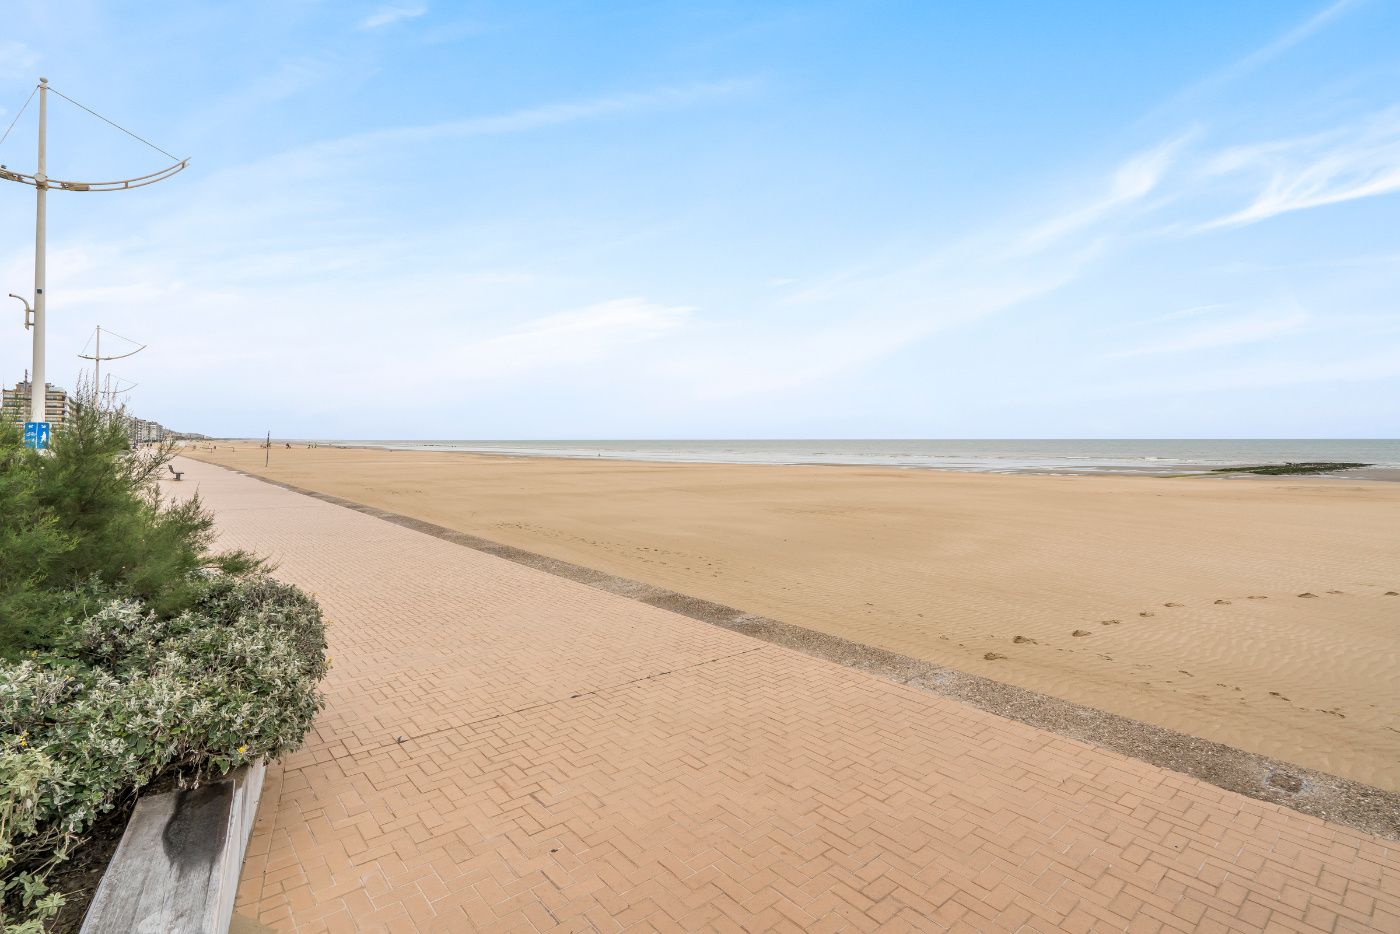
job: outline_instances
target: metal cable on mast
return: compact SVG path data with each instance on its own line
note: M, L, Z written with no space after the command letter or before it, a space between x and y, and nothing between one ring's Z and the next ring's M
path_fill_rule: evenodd
M54 88L49 88L54 93L85 111L169 158L178 162L179 158L93 110L76 101Z
M40 88L37 84L21 107L3 135L0 135L0 146L4 143L31 101Z

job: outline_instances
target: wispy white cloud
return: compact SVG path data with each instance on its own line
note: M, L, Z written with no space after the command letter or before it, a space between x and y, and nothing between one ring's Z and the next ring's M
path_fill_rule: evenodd
M1119 165L1108 180L1108 193L1099 199L1040 224L1028 232L1022 242L1023 249L1034 249L1100 221L1116 209L1141 200L1155 190L1180 153L1199 133L1195 128L1133 155Z
M1234 362L1209 370L1182 367L1175 375L1164 377L1160 374L1126 383L1103 383L1093 388L1083 398L1112 398L1148 395L1157 396L1168 395L1185 397L1205 393L1237 392L1290 386L1335 383L1345 384L1388 381L1400 377L1400 347L1383 347L1358 353L1330 355L1330 359L1302 359L1286 357L1244 365Z
M439 45L453 43L463 39L478 37L491 31L491 24L477 19L465 18L453 21L439 22L420 31L417 40L426 45Z
M335 55L318 52L286 59L267 70L252 71L244 76L245 80L206 100L196 113L190 116L183 127L183 136L197 147L206 138L215 137L229 125L242 125L266 119L266 114L288 101L331 83L349 80L347 69Z
M752 89L755 83L750 80L737 79L712 82L701 82L529 107L502 114L371 131L317 144L318 149L341 150L383 144L419 144L451 139L521 132L631 112L676 108L730 96Z
M1021 224L1019 231L994 224L945 248L937 257L898 268L866 264L804 289L796 296L805 306L843 307L848 312L824 323L813 322L764 334L747 327L742 347L734 335L722 341L723 352L692 348L688 365L709 378L698 392L707 397L745 396L792 390L856 369L948 329L1038 300L1080 279L1097 259L1159 237L1163 218L1192 218L1181 228L1200 231L1209 212L1226 196L1225 175L1252 167L1277 150L1291 156L1307 147L1263 145L1210 149L1196 144L1207 134L1194 127L1133 154L1101 173L1097 196L1049 218ZM1303 331L1313 322L1307 311L1295 304L1252 314L1231 313L1231 303L1206 301L1152 319L1154 337L1108 355L1111 359L1193 353L1271 342ZM1361 197L1363 186L1350 183L1371 167L1387 164L1389 121L1372 121L1368 127L1341 128L1325 140L1367 140L1366 146L1330 146L1316 161L1328 169L1309 197Z
M628 298L604 302L581 309L546 316L517 329L471 346L472 351L484 357L517 356L527 358L536 357L540 351L573 352L581 345L598 346L602 344L630 343L651 338L679 326L693 309L687 307L659 305L640 298Z
M930 260L879 273L872 271L833 280L808 295L791 316L766 315L763 321L729 321L726 325L689 331L683 356L668 363L668 375L688 379L687 394L702 399L733 399L791 392L854 371L930 337L1048 295L1079 278L1096 253L1096 247L1077 243L1032 256L1009 257L987 245L1000 238L980 234Z
M1305 311L1295 307L1285 312L1256 314L1194 327L1187 330L1165 333L1150 341L1137 346L1108 354L1109 359L1161 354L1194 353L1247 344L1261 343L1300 330L1310 319Z
M1244 76L1277 58L1311 37L1342 14L1360 5L1365 0L1335 0L1302 22L1286 31L1267 44L1238 60L1209 79L1212 83L1219 84Z
M364 18L359 24L361 29L377 29L407 19L419 17L425 14L428 8L425 2L400 2L383 5Z
M1208 303L1179 309L1163 314L1153 320L1160 321L1178 320L1186 318L1195 318L1216 313L1229 306L1224 303Z
M278 179L297 178L305 182L328 171L347 172L354 158L376 156L393 147L418 146L476 137L506 135L637 113L658 112L693 106L746 93L758 86L750 79L711 80L532 106L497 114L377 129L316 141L225 170L223 175L243 185L262 174Z
M526 376L545 376L563 366L593 363L635 345L655 340L685 325L693 308L663 305L638 298L612 300L538 318L495 336L443 346L427 353L415 367L416 379L440 379L442 386Z
M0 40L0 77L28 77L40 59L39 53L22 42L17 40Z
M1251 174L1265 179L1262 189L1247 207L1205 223L1205 229L1246 225L1290 212L1400 192L1400 108L1384 111L1358 123L1312 136L1232 147L1222 152L1205 167L1207 175Z
M1144 329L1170 322L1201 319L1207 317L1218 318L1223 311L1234 307L1229 303L1219 302L1193 305L1155 314L1141 319L1124 316L1123 320L1116 323L1110 323L1099 329L1099 333L1106 335L1120 335L1126 333L1141 334Z
M1334 0L1301 22L1291 27L1264 44L1177 93L1165 104L1155 109L1148 116L1159 116L1165 112L1191 104L1256 71L1312 37L1339 17L1368 0Z

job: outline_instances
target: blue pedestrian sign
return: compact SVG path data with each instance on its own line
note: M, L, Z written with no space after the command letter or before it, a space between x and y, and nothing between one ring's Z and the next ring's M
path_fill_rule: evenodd
M35 449L45 449L49 446L50 434L50 422L34 422L25 422L24 433L24 447Z

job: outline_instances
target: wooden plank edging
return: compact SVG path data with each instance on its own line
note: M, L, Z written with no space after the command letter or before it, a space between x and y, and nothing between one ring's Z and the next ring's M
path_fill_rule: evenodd
M266 767L261 759L220 781L189 789L142 797L137 803L117 849L100 882L81 928L83 934L226 934L230 925L243 860L262 789Z

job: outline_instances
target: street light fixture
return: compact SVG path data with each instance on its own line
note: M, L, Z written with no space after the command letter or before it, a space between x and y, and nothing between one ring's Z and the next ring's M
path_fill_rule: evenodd
M28 300L21 296L14 293L9 293L9 297L14 298L22 302L25 312L25 318L24 325L25 329L29 329L33 327L33 310Z

